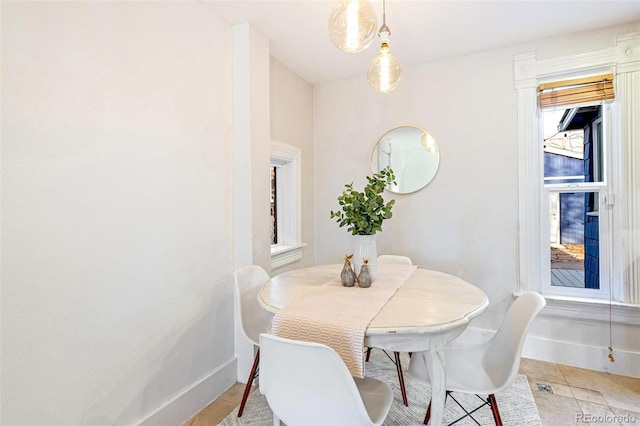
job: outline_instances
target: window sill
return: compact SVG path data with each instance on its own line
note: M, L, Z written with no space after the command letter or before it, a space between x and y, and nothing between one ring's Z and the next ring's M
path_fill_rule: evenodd
M545 316L568 318L580 320L587 320L603 322L608 322L611 318L611 322L637 326L640 325L640 305L611 301L611 310L609 300L543 295L546 298L547 304L540 315ZM519 296L515 292L514 297Z
M298 243L298 244L287 246L272 246L271 251L271 270L277 269L296 262L302 259L303 253L303 247L306 246L306 243Z

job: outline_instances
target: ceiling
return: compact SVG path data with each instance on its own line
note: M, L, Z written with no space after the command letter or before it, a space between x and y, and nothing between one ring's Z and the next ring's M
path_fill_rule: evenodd
M539 39L628 23L640 24L640 0L615 1L611 0L586 1L582 0L533 1L519 0L488 1L434 0L410 1L402 0L386 0L386 21L391 30L390 48L404 66L408 66L488 50ZM328 17L336 0L277 1L269 0L256 1L240 0L226 1L204 0L204 4L225 21L232 25L248 22L270 40L271 55L305 80L314 85L365 74L369 62L378 52L377 40L363 52L356 54L344 54L332 44L327 34ZM372 0L380 27L382 12L382 0Z

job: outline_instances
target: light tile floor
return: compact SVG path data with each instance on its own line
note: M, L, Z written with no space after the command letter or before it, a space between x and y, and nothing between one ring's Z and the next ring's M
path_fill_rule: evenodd
M522 358L520 373L527 375L542 422L542 426L578 426L593 425L640 426L640 379L589 370L552 363ZM216 425L238 406L244 389L244 384L237 383L187 422L184 426L209 426ZM245 409L251 409L248 405Z
M522 358L520 372L527 375L542 421L542 426L584 425L631 425L640 426L640 379L529 359Z

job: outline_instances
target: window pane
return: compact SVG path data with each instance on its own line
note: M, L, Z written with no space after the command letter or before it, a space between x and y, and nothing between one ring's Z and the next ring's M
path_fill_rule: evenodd
M277 169L275 166L271 166L270 177L270 205L271 227L271 244L273 245L278 244L277 219L277 190L276 183Z
M603 182L602 134L601 105L591 105L558 110L543 111L544 131L544 184L550 184L589 182Z
M597 192L579 192L573 193L551 192L549 201L550 211L550 247L551 286L600 289L599 270L599 219L598 212L593 210L593 200L597 198Z

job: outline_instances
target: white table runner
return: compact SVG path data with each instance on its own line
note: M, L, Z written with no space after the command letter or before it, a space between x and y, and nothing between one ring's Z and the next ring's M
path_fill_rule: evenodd
M272 333L281 337L297 340L318 342L332 347L342 358L353 376L364 378L364 336L368 325L398 289L417 268L417 266L389 264L378 265L377 277L369 288L353 287L344 287L338 277L324 284L317 292L300 298L279 311L274 317L272 324Z

